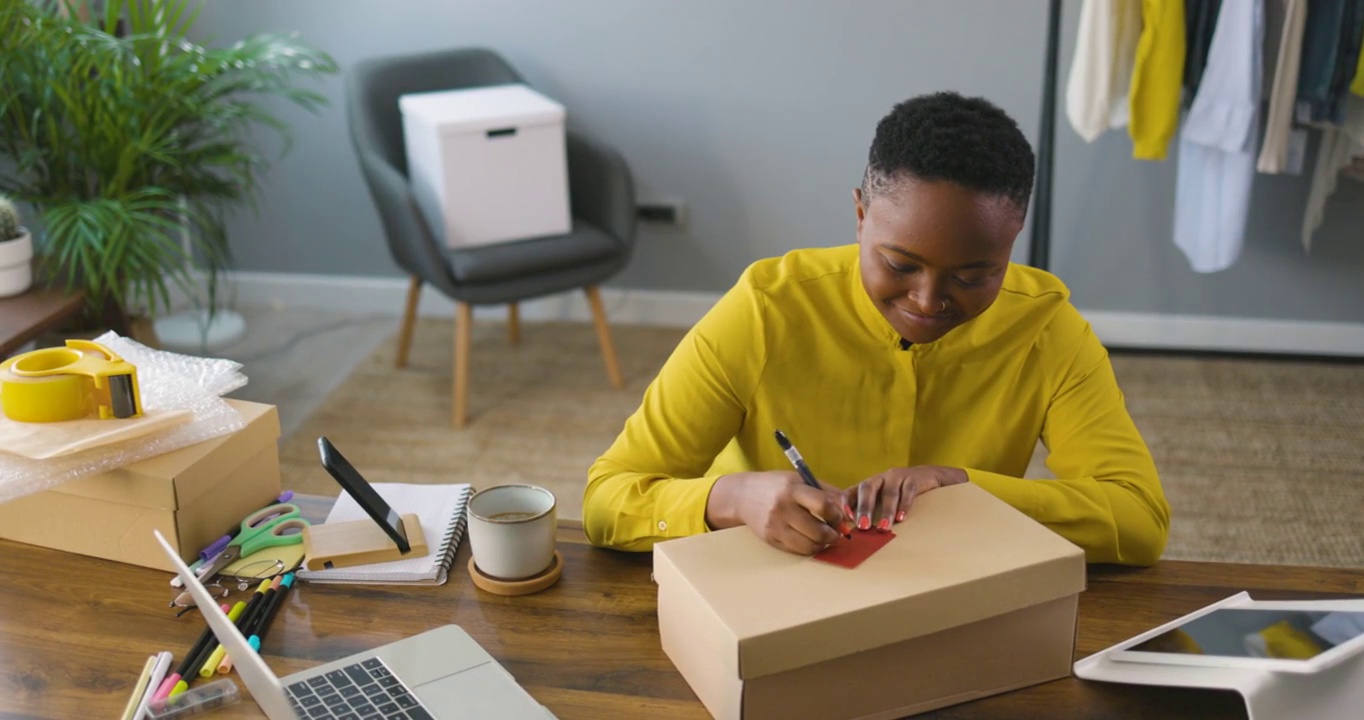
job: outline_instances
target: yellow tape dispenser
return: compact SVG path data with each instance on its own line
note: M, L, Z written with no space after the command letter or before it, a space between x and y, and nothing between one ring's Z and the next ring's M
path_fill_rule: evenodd
M66 340L66 347L46 348L24 353L0 363L0 406L9 419L24 422L55 422L81 419L93 416L102 419L138 417L143 411L135 366L127 362L103 345L86 340Z

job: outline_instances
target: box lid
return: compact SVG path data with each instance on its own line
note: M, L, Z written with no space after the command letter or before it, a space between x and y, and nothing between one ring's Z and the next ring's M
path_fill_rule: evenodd
M260 447L275 443L280 435L280 426L276 406L232 399L225 399L238 412L247 425L238 431L102 473L76 479L58 486L52 491L135 505L173 509L187 505L256 453Z
M565 115L565 107L522 84L514 84L401 95L399 99L400 111L406 116L436 127L443 133L454 132L473 132L505 126L523 126L561 122Z
M1086 587L1084 551L979 487L968 483L930 491L917 498L907 519L895 527L897 537L854 570L790 554L767 545L747 528L741 527L658 543L654 547L655 577L662 593L667 582L685 582L706 602L737 645L740 678L764 676L937 632L1080 592Z

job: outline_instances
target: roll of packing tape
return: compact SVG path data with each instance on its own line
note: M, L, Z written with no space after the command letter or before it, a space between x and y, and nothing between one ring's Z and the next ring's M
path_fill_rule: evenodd
M142 411L135 367L101 345L88 341L70 340L64 348L46 348L25 353L0 363L0 408L9 419L24 422L56 422L80 419L93 416L101 418L127 418L141 415Z

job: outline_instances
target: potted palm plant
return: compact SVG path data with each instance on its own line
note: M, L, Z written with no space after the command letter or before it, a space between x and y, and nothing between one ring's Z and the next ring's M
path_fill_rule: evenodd
M0 79L0 191L35 207L40 270L55 286L84 289L91 306L108 325L125 332L130 309L154 314L171 308L173 287L190 297L206 296L210 314L216 307L221 275L232 259L225 232L225 213L253 198L259 172L267 163L249 135L258 126L270 127L288 139L288 128L262 100L281 99L313 111L323 105L323 95L297 87L296 80L337 71L333 59L290 36L260 34L218 49L192 43L187 36L201 3L190 0L106 0L101 17L82 22L89 12L53 12L27 0L0 0Z
M32 246L30 232L21 225L18 211L9 199L0 195L0 298L18 295L28 290L32 280Z

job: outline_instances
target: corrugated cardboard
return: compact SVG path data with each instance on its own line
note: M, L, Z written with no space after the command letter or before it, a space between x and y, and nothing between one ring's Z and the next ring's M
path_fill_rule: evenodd
M654 548L654 576L659 588L658 610L662 647L715 718L897 718L1066 676L1072 661L1077 599L1085 584L1084 551L970 483L931 491L917 498L907 520L894 528L898 537L854 570L782 552L765 544L744 527L658 543Z
M155 542L151 529L159 529L187 561L250 513L272 502L281 493L277 441L281 431L275 406L228 399L248 424L237 432L106 472L73 480L50 490L0 504L0 538L170 571L172 567Z

